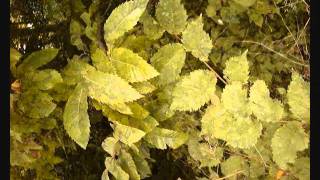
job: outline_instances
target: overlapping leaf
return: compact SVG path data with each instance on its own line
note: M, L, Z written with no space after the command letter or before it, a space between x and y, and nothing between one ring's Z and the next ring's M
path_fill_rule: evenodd
M48 49L39 50L32 53L24 59L20 65L18 66L17 71L18 75L20 75L20 76L29 71L31 71L35 70L40 67L46 64L54 59L58 53L59 49L52 48L48 48Z
M117 39L125 33L127 32L135 26L143 12L145 11L146 6L148 2L147 0L132 0L134 1L129 1L122 4L112 11L111 15L109 16L104 25L104 38L106 42L110 45L111 44Z
M250 99L249 97L250 104L250 108L252 112L259 120L269 122L273 122L278 121L284 116L284 112L282 104L278 101L271 99L270 97L268 88L264 81L260 80L256 80L250 90Z
M115 75L110 74L101 72L99 71L89 71L84 76L85 81L88 86L88 94L91 98L95 99L100 102L113 105L113 104L117 104L123 102L130 102L138 99L142 97L138 92L129 85L126 81Z
M159 86L164 85L165 85L175 81L178 78L185 61L186 55L185 51L181 45L182 44L175 43L173 44L169 44L164 46L160 48L156 54L150 59L151 63L160 74L155 80Z
M147 134L144 138L146 141L154 146L159 149L166 149L168 145L171 148L175 149L179 147L185 143L188 139L188 135L184 133L171 130L167 129L159 128L155 127L151 132Z
M134 143L138 142L146 133L136 128L131 127L129 126L123 125L119 123L115 123L114 136L114 137L122 142L127 145L130 146Z
M223 72L225 77L226 78L232 82L233 81L240 81L241 83L245 83L248 81L249 77L249 64L247 58L247 52L248 52L247 50L244 52L239 56L235 56L228 59L226 63L226 67Z
M46 93L39 91L33 90L23 92L17 104L19 109L27 116L31 118L41 118L48 117L53 111L56 107L56 104L52 102L53 98L49 95Z
M209 53L210 53L213 46L210 37L203 29L203 27L202 16L199 17L195 19L190 22L189 22L186 28L183 32L182 35L182 39L183 45L186 49L187 51L191 51L191 54L196 57L201 61L207 62L209 59L208 60Z
M116 69L118 75L129 82L139 82L144 81L150 79L159 75L159 73L149 64L138 55L134 53L130 50L125 48L117 48L112 50L111 55L111 61L113 65Z
M160 25L167 31L172 34L178 34L182 31L184 30L186 24L187 16L186 10L185 10L183 5L180 0L169 0L171 1L165 0L160 0L156 8L156 18Z
M159 39L162 35L164 31L164 30L156 20L146 11L145 11L141 17L140 20L143 25L143 31L149 39L153 39L154 40Z
M298 73L294 72L292 75L292 80L289 85L287 93L288 103L290 107L290 110L294 116L294 117L307 122L311 121L310 120L310 85L309 83L304 81L300 75Z
M296 153L305 149L308 148L309 144L309 139L303 128L302 128L300 123L296 122L289 122L277 130L274 135L272 139L271 146L273 155L273 159L281 169L288 169L288 163L294 163L296 158L297 158L297 154Z
M209 101L211 96L215 93L215 88L217 80L214 73L207 70L195 70L178 82L173 90L173 100L170 109L174 110L187 111L196 111L202 106Z

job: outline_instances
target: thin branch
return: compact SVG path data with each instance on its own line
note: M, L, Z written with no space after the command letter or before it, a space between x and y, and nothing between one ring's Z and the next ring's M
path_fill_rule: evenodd
M253 41L243 40L245 41L239 41L243 43L248 43L255 44L261 46L270 51L285 59L294 64L306 67L310 67L308 65L297 62L289 58L283 54L274 50L271 48L261 43ZM295 59L299 60L296 58L295 58Z
M235 176L244 172L244 170L241 170L236 172L221 178L215 179L212 180L222 180L230 177Z
M293 47L297 45L298 41L299 41L301 36L305 30L305 29L307 26L310 20L310 17L309 17L305 25L302 30L297 39L298 40L294 42L296 43L287 51L287 53L291 51L293 48Z
M260 157L266 169L267 166L261 154L255 145L254 146L255 150L256 150Z
M215 71L215 70L209 66L206 62L202 61L208 68L209 69L213 72L215 73L215 74L218 78L219 79L225 84L229 84Z

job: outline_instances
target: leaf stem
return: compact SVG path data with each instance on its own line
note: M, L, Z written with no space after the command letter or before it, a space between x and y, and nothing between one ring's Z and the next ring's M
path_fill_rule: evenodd
M215 73L215 74L218 78L219 79L225 84L229 84L215 71L215 70L209 66L206 62L202 61L208 68L209 69L213 72Z

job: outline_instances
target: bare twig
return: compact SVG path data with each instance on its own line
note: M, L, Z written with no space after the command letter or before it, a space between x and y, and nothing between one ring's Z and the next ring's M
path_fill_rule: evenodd
M253 41L243 40L245 41L241 41L239 42L245 43L249 43L259 45L272 52L285 59L294 64L306 67L310 67L308 65L300 63L289 58L285 55L281 53L276 51L269 47L261 43ZM293 56L295 58L293 59L300 60L298 59L297 58Z
M230 177L235 176L244 172L244 170L239 170L241 171L236 171L236 172L221 178L215 179L211 179L214 180L222 180Z
M219 79L225 84L229 84L215 71L215 70L209 66L206 62L202 61L208 68L209 69L213 72L215 73L215 74L218 78Z

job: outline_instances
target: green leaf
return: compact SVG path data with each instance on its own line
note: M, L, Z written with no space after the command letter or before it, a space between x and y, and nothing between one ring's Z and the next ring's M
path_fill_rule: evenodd
M236 178L242 174L243 174L247 175L249 168L248 163L242 157L238 156L232 156L225 161L226 162L221 163L221 169L222 173L226 176L231 175L240 171L244 171L241 173L239 173L239 175L232 176L229 178L227 179L232 180L236 180L239 178Z
M159 128L155 127L151 132L147 134L144 138L146 141L154 146L159 149L166 149L166 146L170 146L168 147L175 149L179 147L185 143L188 139L188 135L184 133L179 132L167 129Z
M301 124L297 122L289 122L283 126L276 131L272 139L271 146L273 155L273 159L277 164L280 168L285 169L289 168L287 163L294 163L296 158L297 158L297 154L296 153L305 149L308 148L309 144L309 138L307 134L305 133L303 128Z
M156 8L156 18L159 23L161 26L163 28L168 32L172 34L178 34L185 29L186 21L188 17L183 5L180 0L169 0L171 1L165 0L160 0Z
M302 180L302 179L309 180L310 178L310 158L306 157L301 157L296 160L293 166L294 167L290 167L290 172L294 174L295 177Z
M99 71L89 71L85 76L84 74L84 78L88 86L88 93L90 97L102 103L110 104L112 105L120 103L129 102L136 100L142 97L144 97L137 92L137 91L130 86L127 82L115 75L110 74L101 72Z
M206 103L210 101L210 97L215 93L215 88L217 80L214 73L207 70L195 70L178 82L173 90L172 94L173 96L173 100L170 109L174 110L187 111L195 111L197 110Z
M127 145L130 146L139 141L146 133L140 130L139 129L124 125L117 123L115 123L114 133L114 137L122 142Z
M252 112L257 118L259 120L269 122L276 122L281 120L284 116L284 110L282 105L279 101L273 100L270 97L268 88L264 81L260 80L256 80L253 85L250 89L250 99L249 97L250 104L250 108Z
M131 29L136 25L140 17L145 10L146 6L148 2L147 0L132 0L134 1L129 1L122 4L113 10L111 14L106 21L104 25L104 38L106 42L110 45L117 39L123 35Z
M58 53L59 49L53 48L50 48L46 49L40 50L32 53L24 59L20 65L18 66L17 71L18 75L20 76L26 73L27 72L35 70L40 67L48 63L54 59Z
M20 59L22 55L21 56L20 52L13 48L10 48L10 70L13 75L16 76L16 65Z
M130 178L130 179L135 180L140 180L140 175L138 174L136 166L132 157L131 154L123 150L122 150L119 155L118 163L124 171L125 171L129 174Z
M140 175L141 179L143 179L147 177L151 176L152 173L147 161L145 160L144 155L140 155L143 153L134 153L134 150L133 153L131 153L133 159L135 163L137 169Z
M155 89L156 91L156 87L151 83L147 81L142 81L144 82L138 82L131 84L133 87L134 88L141 94L148 94L154 91Z
M39 91L33 90L23 92L18 102L17 103L19 109L27 116L31 118L41 118L48 117L53 111L56 107L56 104L52 102L52 97L46 93Z
M92 59L93 64L99 71L107 73L114 74L116 73L116 69L113 66L110 60L106 54L105 55L104 51L99 48L97 48L94 52L91 57Z
M105 163L106 169L105 171L109 171L115 178L117 180L129 180L129 175L118 165L116 160L110 157L108 157L105 159ZM101 178L104 178L109 179L108 174L109 173L103 173L103 176L106 176Z
M156 54L150 59L151 63L160 74L155 80L156 83L161 86L164 85L168 84L177 80L178 78L185 61L186 55L185 51L181 45L182 44L174 43L172 44L168 44L160 48Z
M74 56L71 61L69 61L68 65L64 68L62 73L64 81L67 85L75 85L80 82L84 80L84 78L83 76L89 71L94 71L95 69L95 68L83 61L75 56Z
M304 121L306 122L310 122L310 83L304 81L300 75L298 73L294 72L292 75L292 80L288 88L287 94L288 102L290 109L290 110L294 117Z
M247 83L247 82L249 78L249 64L247 58L247 52L248 52L247 50L244 52L239 56L235 56L228 59L226 63L226 67L223 72L225 78L232 82L235 81L239 81L244 84Z
M200 143L196 140L195 139L191 139L188 143L188 151L191 157L201 163L200 168L205 167L211 167L216 166L220 163L220 159L222 159L223 155L223 149L220 147L211 147L206 143Z
M138 55L131 51L131 50L124 48L117 48L112 50L111 55L111 61L114 66L116 69L118 75L123 78L130 82L138 82L145 81L154 77L158 76L159 74L155 69Z
M248 107L247 105L248 103L247 95L247 91L243 88L241 83L238 81L236 81L232 83L225 86L221 95L221 101L224 107L227 111L236 115L238 114L246 116Z
M120 146L121 147L119 143L118 144L118 140L113 137L107 137L102 143L102 148L113 157L115 157L116 153L117 155L120 150Z
M183 31L182 36L182 42L187 51L190 51L193 56L197 58L201 61L207 62L209 60L208 57L210 53L213 46L209 34L206 33L203 29L202 15L199 16L201 17L198 17L190 22L188 24L185 30Z
M78 84L71 95L70 96L65 106L65 109L63 115L63 121L64 127L69 136L79 145L85 150L88 143L90 135L90 122L89 117L87 111L88 107L87 98L87 92L86 88L84 88L82 84Z
M81 23L74 19L71 19L70 26L70 40L71 44L75 46L80 50L84 50L85 46L85 45L82 41L81 37L84 31L84 27L81 24Z
M149 15L148 11L145 11L140 18L140 20L139 20L143 25L143 31L149 39L155 40L160 38L163 34L164 30L156 20L150 15Z
M59 72L55 70L49 69L45 69L47 70L36 71L29 73L25 75L25 79L23 79L22 83L24 88L35 88L41 90L48 90L53 88L56 84L64 82Z

